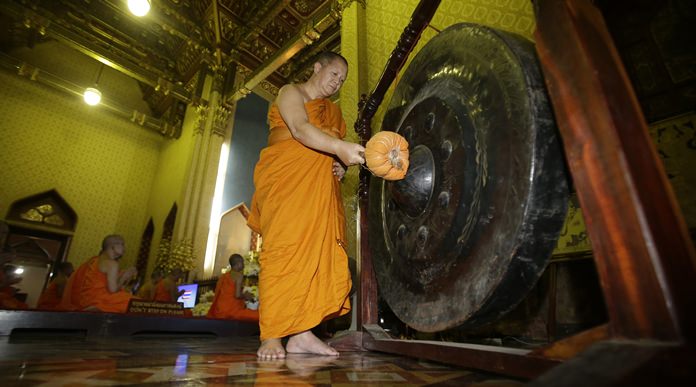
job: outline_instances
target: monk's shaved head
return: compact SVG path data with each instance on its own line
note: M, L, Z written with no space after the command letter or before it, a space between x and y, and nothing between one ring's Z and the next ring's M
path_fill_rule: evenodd
M333 61L338 60L342 61L346 66L348 66L348 62L347 61L342 55L329 51L325 51L318 55L316 60L314 61L319 63L323 66L333 62Z
M231 267L235 267L237 265L242 265L243 267L244 261L243 257L239 254L232 254L229 259L229 264Z
M105 251L109 248L115 245L120 244L124 244L125 242L122 236L114 234L113 235L109 235L104 238L102 242L101 252Z

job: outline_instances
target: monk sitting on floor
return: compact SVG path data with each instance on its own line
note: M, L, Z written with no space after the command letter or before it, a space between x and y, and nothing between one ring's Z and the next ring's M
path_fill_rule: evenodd
M183 290L179 291L177 285L180 280L184 276L184 272L180 269L175 269L159 281L155 287L154 292L153 300L161 302L176 302L181 295L186 291Z
M56 265L56 270L54 278L53 278L39 298L36 309L53 310L57 308L61 301L62 295L69 277L74 271L73 265L69 262L61 262Z
M119 274L119 260L125 252L125 243L122 237L118 235L110 235L103 240L100 254L83 263L68 280L58 310L88 310L117 313L125 313L133 295L123 289L126 285L137 273L135 268L131 267Z
M138 298L146 300L153 300L155 295L155 290L156 286L162 278L162 274L159 270L154 270L150 276L150 280L148 281L138 290L137 295Z
M238 254L232 254L229 259L229 263L231 268L230 272L222 275L218 280L216 284L215 295L206 317L254 322L259 322L259 314L257 310L250 310L245 307L245 299L251 296L248 294L243 294L242 290L244 263L242 256Z

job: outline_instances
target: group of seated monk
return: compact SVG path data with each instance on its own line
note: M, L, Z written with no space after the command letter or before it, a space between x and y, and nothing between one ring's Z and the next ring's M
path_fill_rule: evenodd
M165 275L155 270L147 281L134 295L128 287L138 272L132 267L122 271L119 266L119 260L125 252L125 241L120 235L110 235L103 240L100 253L81 265L75 270L70 262L57 263L52 279L40 296L37 303L37 309L44 310L77 311L95 311L115 313L126 313L131 299L140 299L168 303L174 302L185 292L178 289L177 283L183 278L185 273L181 269L176 269ZM240 254L234 254L228 259L232 270L220 277L217 283L213 303L206 317L258 322L258 311L246 309L244 301L252 296L242 293L244 261ZM3 254L3 269L0 273L0 309L28 309L27 304L15 297L16 289L12 285L17 284L22 278L14 274L14 267L8 263L12 258L12 254Z

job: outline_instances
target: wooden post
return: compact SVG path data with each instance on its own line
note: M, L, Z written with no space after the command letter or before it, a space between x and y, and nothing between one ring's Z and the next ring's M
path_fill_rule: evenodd
M693 288L696 283L696 255L663 168L649 136L647 125L620 59L600 13L588 0L540 0L536 4L537 29L535 33L538 51L564 145L566 155L584 215L608 310L610 335L632 339L647 338L670 341L693 341L696 330L696 299Z

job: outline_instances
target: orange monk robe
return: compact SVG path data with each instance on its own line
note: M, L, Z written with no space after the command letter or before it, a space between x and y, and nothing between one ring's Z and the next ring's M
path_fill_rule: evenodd
M88 261L82 264L69 278L62 296L61 302L56 309L63 310L80 310L93 307L103 312L120 313L126 313L129 301L133 298L132 294L122 290L113 293L108 290L107 278L106 274L99 271L98 264L99 257L95 256Z
M260 327L261 339L279 338L311 329L327 318L346 314L350 311L349 294L351 282L345 246L345 220L339 183L332 170L334 158L306 147L292 137L277 107L274 103L269 112L270 133L268 146L262 151L254 173L255 190L248 225L263 236L263 248L259 260L261 268L259 278ZM339 108L329 100L317 99L305 104L310 123L333 137L341 138L345 137L345 124Z
M208 312L207 317L236 320L251 322L259 322L259 312L255 310L246 309L244 300L236 298L236 283L230 274L225 274L218 279L216 286L214 299Z
M172 297L170 293L167 289L165 285L166 278L160 280L155 287L154 295L153 297L153 301L166 302L174 302L177 300L172 300Z
M55 309L61 303L62 294L59 294L59 283L56 279L49 284L40 296L37 305L37 309L47 310L51 310Z
M9 286L0 289L0 309L28 309L28 305L15 297L15 289Z

